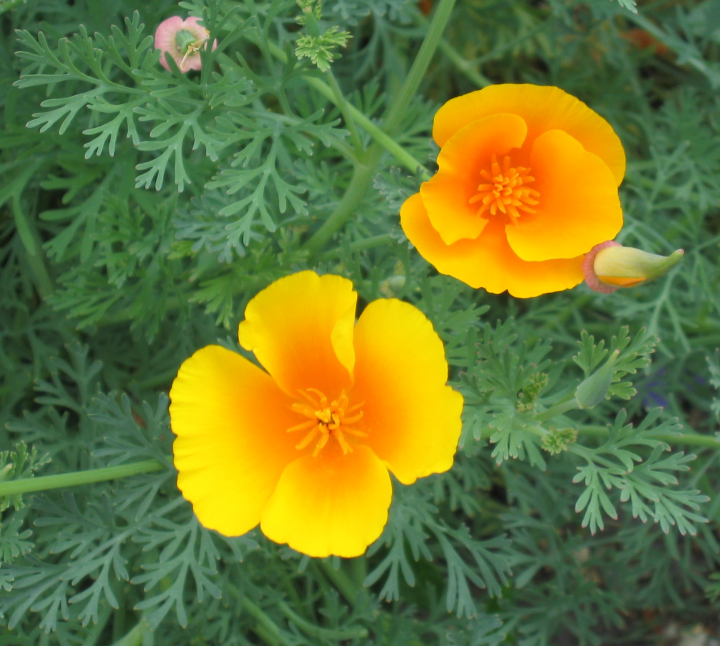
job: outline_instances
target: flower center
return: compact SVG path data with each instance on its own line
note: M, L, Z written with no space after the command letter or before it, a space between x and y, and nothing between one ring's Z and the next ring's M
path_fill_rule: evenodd
M367 434L349 426L362 419L363 413L358 410L365 402L349 406L348 398L344 390L336 400L329 401L325 394L314 388L297 391L305 401L292 404L292 410L308 418L307 421L287 429L288 433L308 431L302 440L296 445L296 449L301 450L308 446L317 438L312 457L316 457L328 442L331 436L335 438L344 454L352 452L352 447L346 436L367 437Z
M202 30L203 38L198 39L197 35L188 30L183 29L177 32L175 39L175 42L178 48L184 55L179 66L180 70L184 72L184 66L188 57L198 53L209 36L209 32L206 30Z
M502 167L493 153L490 171L482 170L480 174L487 183L480 184L477 188L478 193L469 199L469 204L481 203L476 215L481 216L488 210L493 217L499 212L509 218L516 225L521 211L529 213L536 212L530 207L537 205L539 192L526 186L535 181L534 177L528 175L531 169L522 167L511 167L511 160L509 156L504 157Z
M196 35L190 31L185 29L183 29L177 32L175 39L176 44L181 53L186 54L191 47L195 44L198 39Z

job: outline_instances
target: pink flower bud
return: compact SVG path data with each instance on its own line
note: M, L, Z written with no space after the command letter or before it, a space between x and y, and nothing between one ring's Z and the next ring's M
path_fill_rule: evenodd
M200 51L209 38L209 31L200 25L198 17L189 17L183 21L179 16L174 16L163 21L158 27L155 34L155 47L163 52L160 62L165 69L170 70L166 58L168 54L174 59L183 74L191 69L200 70L202 65ZM217 39L213 43L213 49L217 48Z

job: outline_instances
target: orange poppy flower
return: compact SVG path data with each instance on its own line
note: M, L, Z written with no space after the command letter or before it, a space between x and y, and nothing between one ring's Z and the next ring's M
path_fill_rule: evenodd
M171 388L171 425L176 437L173 448L179 488L203 525L228 536L242 535L259 524L267 538L314 557L360 555L383 532L393 491L388 470L403 484L451 468L461 428L462 396L446 385L448 370L443 344L426 317L416 307L392 298L370 303L355 324L357 295L348 279L304 271L276 281L250 301L239 329L241 347L253 352L265 371L241 355L219 346L204 347L183 363Z
M419 253L444 274L451 275L474 287L525 298L573 287L583 281L582 260L594 245L613 238L621 229L623 218L617 189L625 173L625 155L621 142L608 123L583 103L556 87L506 84L493 86L452 99L439 109L434 120L433 137L441 149L438 158L439 171L405 202L401 210L402 228Z

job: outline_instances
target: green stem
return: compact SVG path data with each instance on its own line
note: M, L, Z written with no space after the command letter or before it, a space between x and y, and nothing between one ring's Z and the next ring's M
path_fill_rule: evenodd
M571 410L579 408L578 402L575 398L575 393L573 392L561 401L541 413L537 414L535 417L535 421L541 422L546 421Z
M280 629L274 621L256 604L244 595L241 600L241 604L257 621L259 625L263 630L263 637L270 643L289 644L282 636Z
M388 148L380 139L387 144L403 118L425 74L449 19L456 0L440 0L432 20L428 31L399 94L383 120L383 129L374 135L376 141L368 152L368 163L361 167L357 165L350 184L345 194L332 214L306 243L304 248L312 254L317 252L347 220L352 215L367 191L382 153L380 146ZM413 172L424 167L399 147L401 152L400 156L406 160L402 162L407 166L409 157L415 165Z
M123 478L145 473L163 470L167 468L164 464L157 460L146 461L110 467L32 478L27 478L5 482L0 482L0 497L8 496L68 487Z
M287 604L281 601L278 605L279 610L294 624L309 636L314 636L327 639L338 640L364 639L369 635L368 631L364 628L338 629L328 629L316 626L298 616Z
M452 46L448 41L443 38L439 43L439 49L471 82L480 88L483 88L493 84L492 81L476 70L476 62L469 61ZM416 21L420 26L427 26L427 19L422 15L418 13Z
M322 561L320 565L323 572L336 587L350 604L354 606L358 590L342 570L335 570L328 562Z
M656 439L672 445L677 445L704 448L711 448L720 449L720 439L714 436L704 435L696 433L689 433L678 436L666 434L652 434L652 439ZM592 436L603 437L609 435L609 430L606 426L584 425L578 427L578 431L583 434Z
M430 62L438 46L455 4L455 0L440 0L432 18L428 31L398 96L383 121L383 130L389 134L393 134L405 115L408 108L426 72Z
M347 129L350 133L350 139L355 150L358 155L364 154L364 148L357 129L353 115L348 108L349 105L344 96L331 70L328 70L325 74L334 97L334 102L338 107L343 115Z
M362 112L345 100L345 105L349 116L355 123L369 134L378 144L395 157L397 161L413 173L420 173L423 180L429 179L431 175L423 166L422 162L417 159L396 142ZM302 78L323 96L337 106L342 109L332 88L320 79L313 76L307 75ZM282 63L287 63L287 57L284 51L272 42L267 42L268 49L273 56ZM351 157L352 162L357 161Z
M305 244L303 248L313 254L317 252L355 211L370 185L375 169L375 164L356 165L350 183L345 193L331 214Z
M413 173L420 173L423 180L429 179L431 175L424 167L422 162L409 153L390 136L374 123L362 112L350 103L346 103L348 113L360 127L364 129L374 140L388 152L394 156L396 160ZM305 81L331 102L336 103L335 97L331 88L322 81L314 77L306 76Z
M346 250L356 251L383 246L396 242L395 238L389 234L383 234L362 239L349 244L345 247L332 249L322 254L318 257L318 261L328 261L334 259Z

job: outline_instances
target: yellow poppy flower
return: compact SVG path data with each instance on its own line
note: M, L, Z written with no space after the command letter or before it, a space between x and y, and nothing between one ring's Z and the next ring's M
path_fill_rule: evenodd
M265 371L237 353L218 346L204 347L183 363L171 388L171 425L176 437L173 448L179 488L203 525L230 537L240 535L257 526L272 540L312 556L359 556L383 532L393 491L388 470L403 484L451 468L461 428L462 396L446 385L448 370L443 344L426 317L415 306L393 299L370 302L355 324L357 296L347 278L304 271L276 281L250 301L239 329L240 345L253 353Z
M401 216L403 229L420 254L443 273L453 276L476 288L482 287L493 294L508 290L511 295L526 298L573 287L583 281L582 260L594 245L614 237L622 227L622 213L617 189L625 173L625 155L621 142L608 123L583 103L556 87L505 84L496 85L450 100L436 113L432 135L441 149L438 158L439 171L402 205Z

